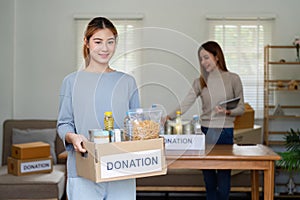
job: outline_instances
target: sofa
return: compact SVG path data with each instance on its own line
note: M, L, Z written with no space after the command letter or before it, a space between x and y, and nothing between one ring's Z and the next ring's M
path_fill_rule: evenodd
M64 146L61 140L57 135L56 128L56 120L6 120L3 124L3 134L2 157L2 165L0 168L0 199L54 199L61 200L65 195L66 175L65 170L65 160L59 159L60 153L64 152ZM51 173L42 173L17 176L7 173L7 159L11 154L11 148L13 143L35 142L38 141L48 142L50 145L51 156L53 157L53 169Z

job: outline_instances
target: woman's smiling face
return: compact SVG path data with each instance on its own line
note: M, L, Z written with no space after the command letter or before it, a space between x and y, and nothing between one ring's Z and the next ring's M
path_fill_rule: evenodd
M88 42L88 47L90 50L90 65L95 65L93 64L100 65L108 65L109 60L110 60L114 53L116 49L116 39L114 35L111 31L111 30L106 28L98 31L94 33Z
M203 48L200 52L200 63L203 68L208 72L210 72L217 68L217 62L216 58L213 54L209 52L204 49Z

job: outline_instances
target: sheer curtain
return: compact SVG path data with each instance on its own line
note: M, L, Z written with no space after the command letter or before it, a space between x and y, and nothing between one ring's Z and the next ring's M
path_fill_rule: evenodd
M246 18L212 17L207 17L209 29L209 40L214 40L220 44L224 52L228 70L238 74L241 78L243 84L245 101L251 105L255 111L255 118L263 118L264 103L263 98L264 88L264 46L271 43L272 30L272 26L274 19L273 17L263 18Z

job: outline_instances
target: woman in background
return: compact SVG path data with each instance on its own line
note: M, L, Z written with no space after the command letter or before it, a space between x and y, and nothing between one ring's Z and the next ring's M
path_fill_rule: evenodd
M237 74L228 71L223 53L221 47L215 41L208 41L199 47L198 54L201 74L199 78L195 79L191 89L179 107L169 114L167 118L172 119L176 118L176 110L181 110L183 114L191 107L200 95L202 102L201 127L202 132L206 135L206 144L233 144L233 130L235 117L244 113L244 103L242 82ZM231 170L203 170L204 179L206 187L207 200L229 200L231 174ZM238 104L234 109L229 110L218 105L222 101L231 99L241 97Z
M75 155L76 151L81 152L86 152L82 145L83 141L88 139L88 129L99 129L104 127L103 120L105 111L112 111L115 122L115 129L123 125L123 120L127 110L139 107L139 96L135 80L132 76L115 70L109 66L109 62L115 51L118 36L116 28L108 19L101 17L96 17L90 21L86 29L84 37L83 53L85 60L85 65L84 69L72 73L66 76L62 84L60 95L60 105L57 126L58 132L60 137L63 141L68 152L67 167L68 176L67 185L67 195L69 200L97 199L98 200L132 200L136 199L136 188L135 179L100 183L96 183L84 178L79 177L76 172L76 166Z

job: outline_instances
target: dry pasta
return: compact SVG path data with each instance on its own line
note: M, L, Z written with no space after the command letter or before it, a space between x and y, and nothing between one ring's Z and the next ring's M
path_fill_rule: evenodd
M133 140L139 140L154 139L159 137L159 133L160 127L159 123L155 122L151 120L145 120L143 121L134 121L133 124L133 132L132 137L133 135Z

